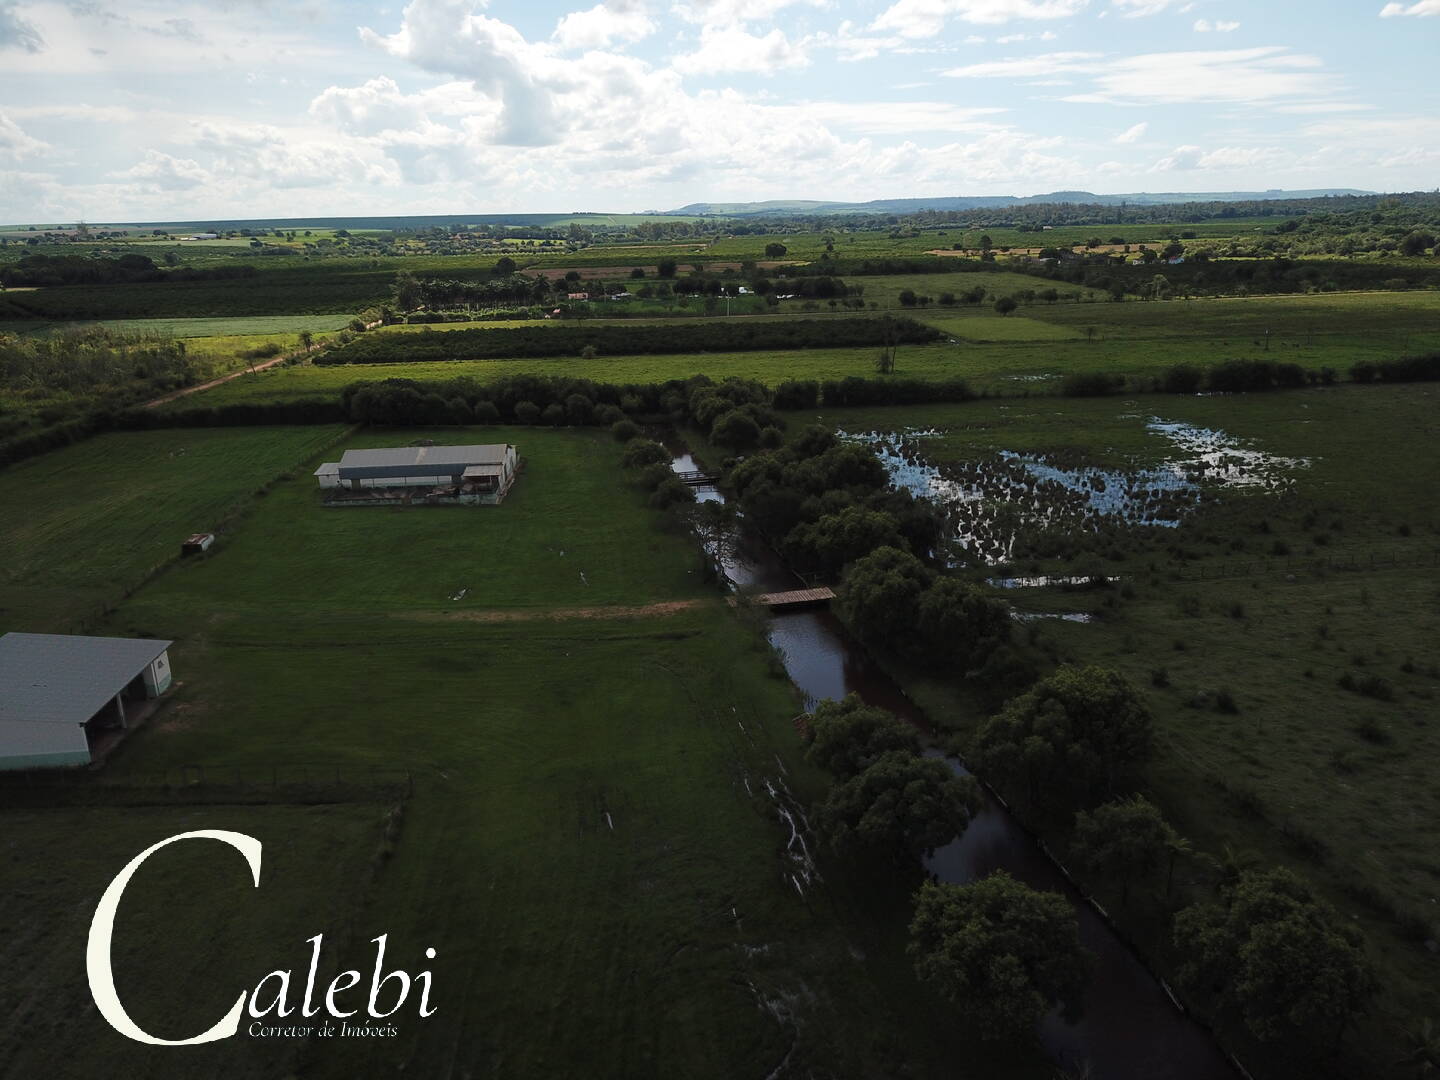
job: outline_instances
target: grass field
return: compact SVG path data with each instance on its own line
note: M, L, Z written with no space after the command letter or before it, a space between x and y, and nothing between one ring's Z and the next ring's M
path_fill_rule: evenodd
M100 435L84 443L26 461L0 472L0 504L25 510L0 517L0 546L8 553L0 579L0 624L4 629L75 632L178 553L180 541L193 532L214 530L248 502L254 492L337 438L343 430L332 426L235 430L195 429Z
M302 331L317 333L336 331L344 328L354 316L350 314L329 315L297 315L200 318L155 318L102 320L95 322L42 324L47 328L78 325L97 325L129 333L154 333L186 339L230 338L241 336L296 335ZM12 324L0 322L0 333Z
M239 830L263 843L261 888L255 889L241 854L216 842L190 840L154 854L127 889L117 917L112 959L119 998L140 1027L164 1039L190 1038L207 1029L274 966L299 968L301 982L309 957L308 937L323 932L331 945L321 970L328 979L335 956L353 934L380 842L386 807L372 803L334 806L136 806L2 811L6 888L0 891L0 922L6 927L0 959L11 976L0 985L0 1072L8 1076L43 1075L62 1080L121 1075L149 1080L185 1075L265 1077L293 1074L300 1048L298 1040L249 1038L243 1033L235 1039L197 1047L144 1049L112 1030L96 1013L85 978L85 945L95 901L126 862L152 844L181 832L208 829ZM73 1038L80 1023L87 1037Z
M194 1058L205 1075L350 1077L382 1067L425 1077L465 1069L495 1077L763 1076L780 1064L824 1075L1041 1076L1032 1051L1003 1046L974 1055L974 1034L916 985L902 947L910 879L822 862L823 879L798 896L784 828L764 785L785 784L804 805L819 793L820 776L804 763L790 718L800 706L761 638L698 584L691 542L667 533L618 471L619 444L593 431L514 431L527 466L499 508L325 510L304 471L321 458L315 446L287 445L298 478L277 484L209 554L170 567L117 607L104 632L169 636L178 683L163 714L124 743L102 775L115 786L184 764L257 769L306 763L410 769L416 780L397 846L372 886L363 888L374 847L365 813L288 819L289 807L233 807L224 814L231 827L298 837L260 894L280 921L240 918L174 970L206 970L193 1007L210 1006L212 983L230 988L253 955L304 968L304 937L343 921L354 945L336 959L364 969L374 954L366 940L384 931L398 957L434 946L436 1016L422 1022L407 1008L395 1041L342 1040L305 1046L297 1063L275 1044L233 1043L224 1059ZM110 436L95 459L78 459L83 446L45 458L90 471L92 487L114 487L179 433ZM39 544L51 577L96 577L134 526L91 517L88 547L64 553ZM8 903L25 914L53 901L73 880L44 870L36 851L54 835L17 811L2 812L7 835L28 829L24 896ZM94 1040L74 1055L74 1074L161 1075L164 1052ZM145 830L164 830L155 812L113 808L89 814L97 850L137 850ZM32 967L37 940L7 941L12 969ZM128 994L171 1002L147 966ZM252 933L243 964L223 950L235 926ZM88 881L110 865L87 855L64 872ZM214 435L242 447L274 436L235 428ZM200 924L189 916L166 927L179 949ZM201 901L235 883L222 861ZM679 604L638 617L623 608L658 599ZM133 927L136 942L165 916L159 906ZM406 430L402 439L451 437L454 432ZM403 441L375 432L341 445ZM195 810L185 820L204 827L219 813ZM173 517L173 508L151 500L151 517ZM183 877L165 876L155 888L182 888ZM464 584L472 590L462 604L446 594ZM305 862L324 862L324 872L298 874Z
M1434 568L1440 555L1440 505L1432 470L1440 393L1426 385L1241 396L997 403L901 409L829 410L822 418L852 431L937 427L942 433L917 443L927 460L950 465L993 459L1000 450L1051 454L1070 464L1155 465L1173 457L1175 447L1143 426L1148 415L1222 430L1272 454L1309 459L1286 494L1231 494L1153 543L1137 542L1121 562L1094 555L1024 563L1024 571L1119 573L1128 588L1075 593L1052 589L1006 590L1005 599L1028 611L1085 611L1098 619L1089 625L1044 619L1041 634L1064 660L1116 667L1144 690L1162 731L1160 755L1150 771L1146 791L1200 848L1219 858L1226 846L1296 868L1363 924L1382 974L1382 1000L1367 1029L1369 1039L1394 1039L1400 1018L1435 1015L1440 999L1424 939L1436 934L1435 898L1440 895L1440 798L1423 765L1440 755L1435 705L1440 686L1433 642L1440 639L1440 597L1434 589ZM975 708L935 681L912 675L911 687L941 720L964 734L976 728ZM1383 678L1390 696L1367 696L1336 685L1345 676ZM1234 714L1192 704L1197 693L1229 690L1239 707ZM1359 563L1355 570L1299 570L1298 560L1330 557ZM1136 916L1157 951L1166 951L1164 926ZM1164 670L1166 686L1152 686L1155 671Z

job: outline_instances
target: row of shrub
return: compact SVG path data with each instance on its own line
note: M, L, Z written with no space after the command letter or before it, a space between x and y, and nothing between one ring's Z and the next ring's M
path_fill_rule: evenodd
M1383 361L1364 361L1357 363L1350 368L1351 379L1357 383L1427 381L1440 380L1440 351Z
M1062 395L1076 397L1101 396L1126 392L1157 392L1181 394L1251 392L1333 385L1339 379L1333 368L1308 369L1292 362L1235 359L1207 367L1191 364L1175 364L1156 375L1127 377L1113 372L1071 372L1062 380ZM1351 366L1348 374L1355 383L1429 381L1440 380L1440 352L1380 361L1362 361ZM957 400L953 398L932 397L924 400ZM826 399L829 404L841 404L830 399L827 391Z
M376 335L330 351L315 361L319 364L382 363L591 355L624 355L912 344L936 341L942 336L938 330L903 317L785 320L734 320L677 324L661 324L488 328L415 335Z

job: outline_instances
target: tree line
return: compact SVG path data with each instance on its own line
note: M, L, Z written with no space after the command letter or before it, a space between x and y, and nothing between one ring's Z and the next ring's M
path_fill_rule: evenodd
M933 342L942 336L938 330L906 318L884 317L758 321L727 321L707 323L530 327L482 328L433 333L370 335L329 351L316 359L316 364L426 362L433 361L532 357L658 354L857 346Z

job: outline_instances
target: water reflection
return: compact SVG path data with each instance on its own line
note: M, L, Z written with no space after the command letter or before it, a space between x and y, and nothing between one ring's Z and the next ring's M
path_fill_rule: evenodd
M841 437L872 444L894 484L939 503L950 515L953 541L970 556L990 565L1012 560L1020 536L1037 531L1096 532L1112 521L1135 527L1173 528L1205 499L1205 485L1273 490L1288 484L1291 470L1309 464L1305 459L1279 457L1247 446L1226 432L1150 417L1145 428L1171 443L1170 457L1157 467L1113 469L1063 463L1050 455L1020 453L1008 450L941 467L930 463L922 450L922 439L943 434L937 429L908 428L901 431L837 432Z

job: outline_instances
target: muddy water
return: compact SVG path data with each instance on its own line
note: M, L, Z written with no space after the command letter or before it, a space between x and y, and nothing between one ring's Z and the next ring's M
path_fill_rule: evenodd
M1087 1066L1092 1080L1228 1080L1237 1075L1204 1030L1178 1012L1158 982L1070 884L1002 805L987 796L983 808L960 839L935 852L925 866L943 882L965 883L1001 868L1031 886L1064 894L1076 909L1082 943L1096 956L1083 1017L1069 1023L1056 1011L1043 1020L1038 1036L1055 1063L1075 1070ZM786 668L811 711L821 701L856 693L867 703L887 709L928 731L926 719L900 688L853 643L830 612L811 610L771 616L768 637L784 656ZM722 566L732 583L777 591L801 585L766 546L745 539ZM681 453L671 463L676 472L696 469L690 455ZM711 488L696 491L701 499L723 499ZM964 767L951 758L950 766L963 775Z

